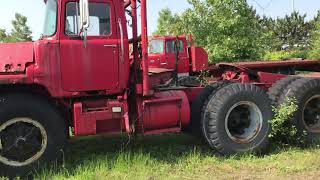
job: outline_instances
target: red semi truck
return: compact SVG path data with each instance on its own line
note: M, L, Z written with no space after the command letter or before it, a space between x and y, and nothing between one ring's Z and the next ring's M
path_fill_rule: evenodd
M187 36L156 36L152 37L149 43L148 55L149 71L164 69L166 70L170 70L175 73L177 79L177 83L181 86L200 86L201 82L197 75L199 75L199 72L204 71L208 69L208 55L203 48L193 46L192 41L192 36L191 34ZM174 78L169 82L174 83Z
M204 70L209 72L208 78L213 80L206 86L185 86L178 83L166 83L176 77L180 67L179 63L174 67L151 67L152 54L148 59L147 9L145 0L46 0L45 26L41 39L34 42L0 44L0 175L9 176L22 176L29 173L41 165L56 161L62 152L72 129L74 136L83 136L101 134L140 133L146 135L165 133L190 132L201 135L212 149L223 155L241 154L249 152L263 153L268 145L268 136L271 130L269 122L273 115L271 105L278 106L287 96L296 98L299 108L290 121L296 125L299 133L306 132L310 142L319 140L319 132L320 115L319 111L320 91L320 80L315 78L305 78L289 75L297 71L320 71L319 61L292 61L267 63L262 62L230 64L224 63L208 66L207 55L202 48L192 46L180 52L175 50L178 62L186 61L190 68L180 66L184 73L198 72ZM128 39L126 12L128 12L132 23L132 39ZM138 6L141 12L141 38L138 37ZM129 44L132 44L133 52L129 54ZM165 59L159 63L167 63Z
M175 36L153 36L149 42L149 53L148 58L149 64L149 68L156 68L175 69L176 52L175 48L176 42L178 42L179 54L179 59L178 68L177 70L180 75L180 76L184 76L189 75L190 69L190 60L189 55L190 50L188 48L188 42L185 36L173 37ZM202 63L206 63L208 62L208 58L209 57L205 56ZM201 60L197 60L196 62L201 62ZM202 64L206 66L208 65L206 64ZM188 37L192 37L191 35ZM206 55L206 53L203 54Z

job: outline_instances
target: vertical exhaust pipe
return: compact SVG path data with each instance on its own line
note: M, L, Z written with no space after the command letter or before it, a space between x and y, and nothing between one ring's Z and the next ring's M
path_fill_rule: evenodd
M147 6L146 1L148 0L141 0L141 5L140 3L141 9L141 34L142 52L142 59L143 77L143 95L146 96L150 96L151 94L150 89L149 74L148 76L149 71L148 62L148 38L147 19Z
M137 70L140 66L138 59L139 59L138 41L138 33L137 16L137 0L131 0L131 8L132 26L132 32L133 48L134 62L135 76L135 80L137 80L137 76L136 72Z

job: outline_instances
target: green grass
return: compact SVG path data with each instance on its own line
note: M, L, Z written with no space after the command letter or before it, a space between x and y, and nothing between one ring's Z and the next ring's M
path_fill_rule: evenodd
M36 178L43 179L83 179L87 180L94 179L145 179L149 180L160 179L266 179L301 179L305 178L310 179L317 179L320 175L320 149L315 148L303 149L296 148L272 147L273 151L269 154L262 157L248 155L241 157L231 157L225 158L215 155L208 147L208 146L197 139L186 135L162 135L164 136L136 137L126 146L127 142L127 137L123 136L119 137L88 137L71 140L66 156L64 166L50 170L48 169L38 173Z

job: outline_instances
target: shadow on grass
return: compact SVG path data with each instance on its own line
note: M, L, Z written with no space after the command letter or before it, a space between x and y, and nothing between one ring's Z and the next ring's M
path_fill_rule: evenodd
M210 154L214 155L211 149L199 138L183 134L179 135L173 134L164 134L166 135L144 136L137 135L139 136L132 137L130 142L128 136L96 136L71 139L67 149L66 158L67 162L79 163L87 159L87 160L91 158L90 156L99 156L101 155L109 157L116 157L120 153L145 154L149 154L153 158L157 159L157 160L171 163L174 162L182 156L184 156L194 151L203 153L204 154Z
M63 167L54 165L51 167L47 167L39 171L35 174L42 176L45 175L54 176L55 174L70 175L76 174L79 170L87 166L96 166L98 161L108 164L107 167L111 169L121 163L133 164L139 162L139 157L143 161L147 159L157 163L155 164L176 164L183 159L194 154L199 154L202 156L215 156L214 152L199 138L184 134L164 134L166 135L143 136L139 135L131 138L131 141L126 135L116 136L103 136L79 137L70 139L66 149ZM119 163L119 159L124 162Z
M150 161L154 162L153 166L156 166L166 164L170 166L180 164L186 159L195 157L201 160L208 157L213 157L218 162L226 161L230 158L224 158L216 155L212 149L199 138L184 134L179 135L173 134L165 134L167 135L147 136L135 136L128 144L128 137L124 135L122 136L98 136L75 138L70 140L65 156L64 166L52 169L49 176L54 176L56 173L65 176L73 175L79 173L79 169L83 170L91 166L99 166L100 163L108 164L105 166L110 170L117 166L124 166L125 169L142 161ZM277 154L293 148L289 146L288 147L275 143L271 143L270 151L268 155ZM246 156L234 157L230 157L234 160L240 160L249 157L264 158L250 155ZM140 163L141 166L148 165L148 163ZM42 176L41 171L39 176Z

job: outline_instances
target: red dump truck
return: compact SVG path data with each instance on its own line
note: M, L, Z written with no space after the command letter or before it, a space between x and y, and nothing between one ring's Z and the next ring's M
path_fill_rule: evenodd
M299 60L281 62L224 63L208 66L208 56L202 47L189 46L183 39L182 46L175 38L175 43L168 46L174 46L175 58L174 66L165 60L160 60L159 65L170 65L163 67L153 66L149 63L159 63L148 52L147 15L146 0L46 0L45 27L41 38L35 42L13 43L0 43L0 175L13 177L28 174L42 165L55 161L61 156L71 131L74 136L84 136L102 134L139 133L145 135L168 133L190 132L201 136L213 150L223 155L243 154L248 152L263 153L268 145L268 136L271 130L269 122L273 115L271 105L277 106L287 97L295 97L298 103L299 109L289 121L294 122L299 132L305 131L309 140L316 142L319 138L319 122L320 80L316 78L304 78L292 75L297 71L320 71L319 61ZM208 72L209 86L179 84L179 74L184 73L192 77L197 75L202 71ZM132 38L128 39L127 16L132 21ZM138 6L141 13L141 36L138 36ZM174 56L173 50L168 48L169 56ZM129 43L134 48L131 54L129 50Z

